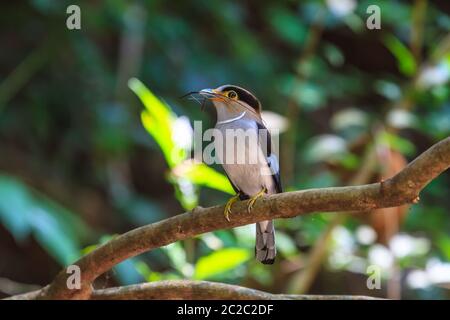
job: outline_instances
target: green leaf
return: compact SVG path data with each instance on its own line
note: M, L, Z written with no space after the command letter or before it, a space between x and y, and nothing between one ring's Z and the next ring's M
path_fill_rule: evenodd
M416 150L416 149L413 143L412 143L408 140L400 136L387 132L383 132L380 136L380 142L387 144L389 147L405 155L410 156L414 154Z
M287 42L295 46L300 46L305 42L307 31L299 16L293 14L288 10L284 8L278 7L279 8L274 8L268 11L267 17L268 17L270 23L280 37Z
M26 238L31 233L31 227L28 220L29 213L32 209L30 197L24 185L14 178L7 176L0 176L0 221L11 233L18 242Z
M444 234L442 234L438 237L437 241L437 245L439 248L441 252L445 257L448 260L450 260L450 237Z
M72 262L79 257L81 250L81 243L83 239L89 235L90 231L84 223L75 215L65 208L43 195L33 190L14 177L4 175L0 175L0 220L18 241L25 239L28 235L33 235L43 248L61 264L66 265Z
M145 107L145 109L141 114L141 119L145 128L158 144L162 151L169 166L173 167L181 161L185 159L186 155L186 151L182 148L178 148L172 138L173 124L176 119L176 115L172 111L170 107L155 96L142 82L135 78L131 78L128 83L130 89L138 96Z
M398 39L392 35L390 35L385 37L384 42L389 51L394 55L397 60L398 67L400 71L404 74L408 76L412 76L416 71L417 67L415 59L413 55L409 49Z
M135 261L134 265L137 272L144 278L145 278L148 282L153 272L152 271L148 265L144 261L138 260L139 261Z
M68 265L80 257L80 246L77 240L69 236L64 231L65 227L61 225L61 222L52 215L45 211L37 207L30 216L30 222L33 228L33 233L38 242L55 258L64 265Z
M360 160L357 155L354 154L349 152L347 152L343 154L338 158L339 163L345 168L351 170L357 169L360 165Z
M247 261L251 257L249 250L240 248L228 248L216 251L207 256L201 257L198 261L195 267L194 278L200 280L205 279L209 279L233 269L237 267Z
M225 193L231 194L235 194L235 193L228 179L225 175L220 173L212 168L203 163L195 163L192 161L185 161L178 167L173 171L179 173L183 177L189 180L196 185L202 186L221 191Z

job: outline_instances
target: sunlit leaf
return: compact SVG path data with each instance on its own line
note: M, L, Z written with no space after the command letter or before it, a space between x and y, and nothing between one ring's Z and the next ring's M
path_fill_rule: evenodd
M449 262L450 260L450 236L448 236L444 234L443 234L438 238L437 243L437 244L442 253Z
M169 166L171 167L175 165L186 157L185 150L177 147L172 138L173 126L177 118L168 105L164 103L155 96L142 82L135 78L130 79L128 84L131 90L138 96L145 107L145 109L141 114L141 119L145 128L158 144L162 151Z
M185 161L174 169L173 173L181 177L188 179L193 183L197 185L206 187L224 192L229 194L233 194L235 193L227 177L210 167L205 164L201 163L196 163L193 161Z
M134 264L136 271L143 277L148 281L151 276L152 272L149 266L143 261L137 260Z
M226 248L212 253L209 255L200 258L195 266L194 278L199 280L204 279L209 279L213 277L224 273L233 269L247 261L251 256L249 250L240 248Z
M401 72L406 75L411 76L416 72L417 67L414 56L408 48L398 39L392 35L388 35L390 36L386 36L385 41L384 40L386 46L395 57L397 60L398 67Z
M165 279L164 275L158 272L152 272L147 279L148 282L158 281L163 280Z
M198 206L198 195L197 191L195 187L189 180L184 178L176 179L175 188L175 194L176 198L180 203L184 210L189 211L193 209Z
M98 246L99 245L94 244L92 245L90 245L82 249L81 252L82 255L86 255L95 250Z
M146 110L141 113L141 120L144 126L147 131L155 140L158 144L162 151L169 166L172 166L176 164L176 161L174 161L174 153L175 145L172 140L170 135L167 134L166 130L162 129L161 123L159 123L157 119L153 118Z
M101 236L98 242L99 243L93 244L83 248L81 251L82 254L85 255L91 252L96 249L100 246L119 236L118 234L111 234L113 235L107 234L105 234Z

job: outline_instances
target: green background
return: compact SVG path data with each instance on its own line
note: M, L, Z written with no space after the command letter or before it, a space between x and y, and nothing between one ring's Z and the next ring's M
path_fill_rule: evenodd
M192 166L186 161L192 153L179 139L190 135L189 122L202 119L204 128L213 127L215 114L207 105L203 113L196 102L179 97L190 91L232 83L249 89L259 97L264 109L277 113L288 127L279 137L283 189L290 190L353 184L359 172L367 176L359 183L379 181L404 165L436 142L450 135L450 4L446 1L335 1L77 1L81 9L81 30L66 29L66 9L73 1L30 0L0 4L0 232L0 298L47 284L64 265L118 234L183 212L199 204L205 207L225 203L231 190L219 167ZM320 213L276 222L279 258L274 266L263 266L253 259L254 226L218 231L164 247L128 260L97 280L96 288L164 279L197 279L221 281L274 292L338 294L363 294L391 298L449 299L450 273L449 175L445 172L422 191L420 203L406 209L402 223L390 222L382 229L400 229L386 241L375 241L373 222L352 215L338 222L333 214ZM380 290L367 290L367 266L380 264L383 278ZM381 30L366 29L367 7L374 4L381 8ZM310 264L312 252L325 252L317 265Z

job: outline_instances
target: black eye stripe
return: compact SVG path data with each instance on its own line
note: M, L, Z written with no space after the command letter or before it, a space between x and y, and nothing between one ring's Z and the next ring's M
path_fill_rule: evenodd
M251 107L256 110L260 110L260 104L258 100L251 94L244 90L238 87L233 86L229 86L222 89L223 92L232 90L236 92L238 96L238 99L246 103Z

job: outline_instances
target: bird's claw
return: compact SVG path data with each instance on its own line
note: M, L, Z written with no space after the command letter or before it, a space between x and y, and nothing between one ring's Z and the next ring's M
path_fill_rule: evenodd
M267 191L267 190L264 186L264 188L252 197L249 199L247 207L247 212L250 213L251 213L252 210L254 205L257 200L265 195Z
M232 204L238 201L239 199L239 195L235 195L226 203L224 211L224 215L227 221L230 221L229 214L231 214L231 210Z

